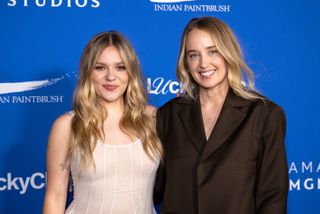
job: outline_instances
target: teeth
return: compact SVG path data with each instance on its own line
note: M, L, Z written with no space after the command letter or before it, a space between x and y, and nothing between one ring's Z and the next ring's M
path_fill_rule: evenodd
M204 77L208 77L214 73L216 71L214 70L209 70L211 71L201 72L200 71L200 75Z

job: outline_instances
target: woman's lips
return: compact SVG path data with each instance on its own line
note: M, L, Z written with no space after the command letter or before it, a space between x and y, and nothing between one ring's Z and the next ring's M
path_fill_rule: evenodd
M115 90L117 87L116 85L103 85L103 86L106 90L111 91Z

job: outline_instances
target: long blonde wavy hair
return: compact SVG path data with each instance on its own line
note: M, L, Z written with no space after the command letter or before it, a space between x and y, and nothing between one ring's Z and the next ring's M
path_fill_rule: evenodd
M242 52L239 43L230 27L220 20L213 17L203 17L199 18L193 18L186 26L182 36L180 50L177 67L177 77L182 83L182 88L184 92L184 95L188 95L195 100L198 88L198 84L193 79L189 71L187 62L186 45L187 36L192 30L197 29L202 30L209 33L215 43L217 49L227 63L228 71L227 77L230 86L237 95L247 99L262 99L256 92L254 85L254 74L244 61Z
M101 33L93 37L85 47L81 57L79 71L77 87L74 94L73 105L74 115L72 119L72 139L70 143L69 154L69 158L75 158L76 155L80 155L80 159L81 167L87 167L94 163L92 154L98 140L103 141L105 134L102 127L103 122L109 114L102 104L95 91L91 78L91 74L98 58L106 47L113 46L117 48L126 67L129 78L128 86L124 94L124 112L120 122L120 128L133 139L138 138L142 141L143 147L145 151L151 159L162 158L162 147L156 134L153 116L145 114L145 108L147 104L147 95L143 86L141 74L140 64L134 50L126 38L118 32L111 31Z

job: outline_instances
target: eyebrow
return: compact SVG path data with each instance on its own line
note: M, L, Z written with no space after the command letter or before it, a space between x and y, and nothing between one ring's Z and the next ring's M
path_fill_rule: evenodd
M122 61L115 63L115 65L124 65L126 64ZM108 65L102 62L97 61L96 64L104 65Z
M217 48L216 47L214 44L213 46L209 46L204 49L208 50L213 48ZM194 52L198 52L195 50L190 49L192 50L187 50L187 53Z
M210 46L205 49L207 49L218 48L214 45L212 46Z

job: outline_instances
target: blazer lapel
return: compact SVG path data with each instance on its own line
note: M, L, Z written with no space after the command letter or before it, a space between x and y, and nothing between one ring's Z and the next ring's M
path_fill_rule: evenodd
M226 142L229 137L234 133L237 128L245 118L249 109L250 101L237 97L230 88L228 93L220 114L216 124L210 136L201 156L201 161L206 159L213 153L222 145Z
M186 134L187 133L191 139L192 143L199 153L200 155L206 142L206 139L203 124L201 113L200 104L199 100L197 98L196 102L192 101L186 106L186 108L181 109L178 113L183 125L186 130Z

